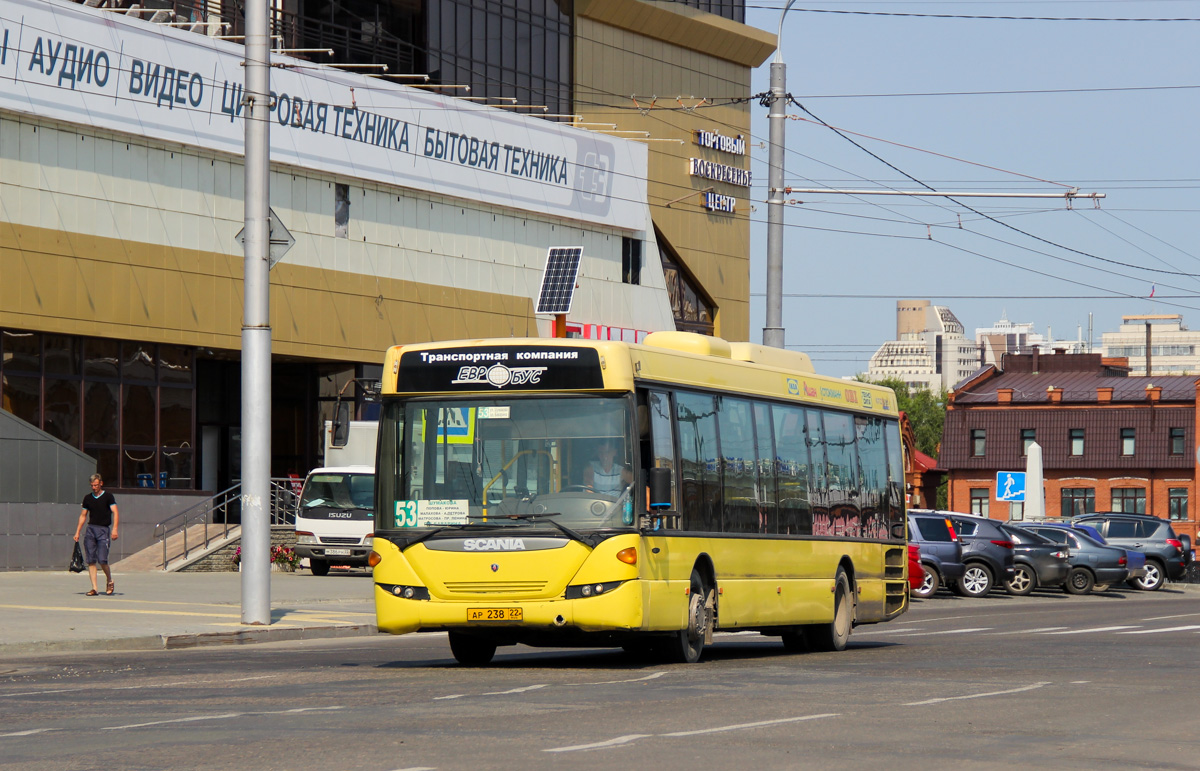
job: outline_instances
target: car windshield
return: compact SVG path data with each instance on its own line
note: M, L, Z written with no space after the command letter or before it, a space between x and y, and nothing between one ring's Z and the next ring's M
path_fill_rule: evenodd
M449 400L419 399L386 403L381 423L380 468L380 506L377 512L377 529L403 529L441 527L540 528L559 526L575 529L611 528L632 525L632 470L634 445L631 439L631 398L625 397L555 397L496 399L460 398Z
M1019 527L1008 525L1001 528L1013 540L1018 544L1023 545L1031 545L1035 544L1048 545L1054 543L1047 538L1039 534Z
M369 473L320 472L310 475L304 486L299 504L302 509L312 509L320 507L370 510L374 508L374 475Z

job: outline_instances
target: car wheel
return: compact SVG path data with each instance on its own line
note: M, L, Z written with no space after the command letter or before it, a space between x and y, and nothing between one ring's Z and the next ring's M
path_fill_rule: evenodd
M1037 584L1036 575L1033 569L1027 565L1021 564L1016 564L1014 575L1011 580L1005 582L1005 589L1011 595L1022 596L1026 596L1032 593Z
M310 568L312 575L320 577L329 575L330 570L330 563L327 561L310 558Z
M1147 591L1155 591L1159 589L1165 581L1165 572L1163 567L1158 563L1148 559L1145 564L1146 574L1129 583L1139 589Z
M1091 593L1094 585L1094 577L1090 571L1085 568L1077 567L1071 570L1063 587L1065 592L1076 595L1082 595Z
M853 593L849 579L843 568L839 567L835 576L834 593L834 617L832 623L808 625L804 626L804 634L811 651L841 651L845 649L852 629L854 616Z
M941 581L940 577L935 569L927 565L923 565L925 573L921 586L916 589L911 591L912 596L923 599L933 596L937 591L940 585Z
M464 666L476 667L487 665L492 660L497 647L495 643L486 639L456 632L449 632L448 636L452 653L457 661Z
M967 567L963 576L954 585L953 590L961 596L977 598L987 595L993 586L993 578L990 570L985 565L978 563L971 563Z

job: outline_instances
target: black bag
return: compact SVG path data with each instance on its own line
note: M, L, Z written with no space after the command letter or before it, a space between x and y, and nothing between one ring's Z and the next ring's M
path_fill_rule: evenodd
M83 572L86 568L81 547L79 542L75 542L73 556L69 568L70 572L78 573Z

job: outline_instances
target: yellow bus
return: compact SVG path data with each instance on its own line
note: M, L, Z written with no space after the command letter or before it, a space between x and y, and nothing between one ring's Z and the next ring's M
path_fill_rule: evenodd
M715 631L751 630L780 637L788 649L842 650L854 625L892 620L908 608L902 454L895 396L889 389L814 375L807 355L683 332L656 332L639 344L575 339L491 339L392 347L385 358L379 440L373 562L378 629L385 632L447 631L454 658L464 665L488 664L499 645L612 646L686 662L696 662Z

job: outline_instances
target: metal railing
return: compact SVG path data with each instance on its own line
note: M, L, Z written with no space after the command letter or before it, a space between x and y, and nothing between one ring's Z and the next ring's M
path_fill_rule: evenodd
M166 519L155 526L154 537L162 542L162 561L160 566L164 569L172 562L185 559L194 551L203 551L216 541L227 539L231 531L240 528L241 508L241 487L239 483ZM271 478L269 512L271 525L287 525L294 524L299 495L293 478ZM177 534L181 537L169 554L169 540ZM190 532L199 526L204 526L200 533Z

